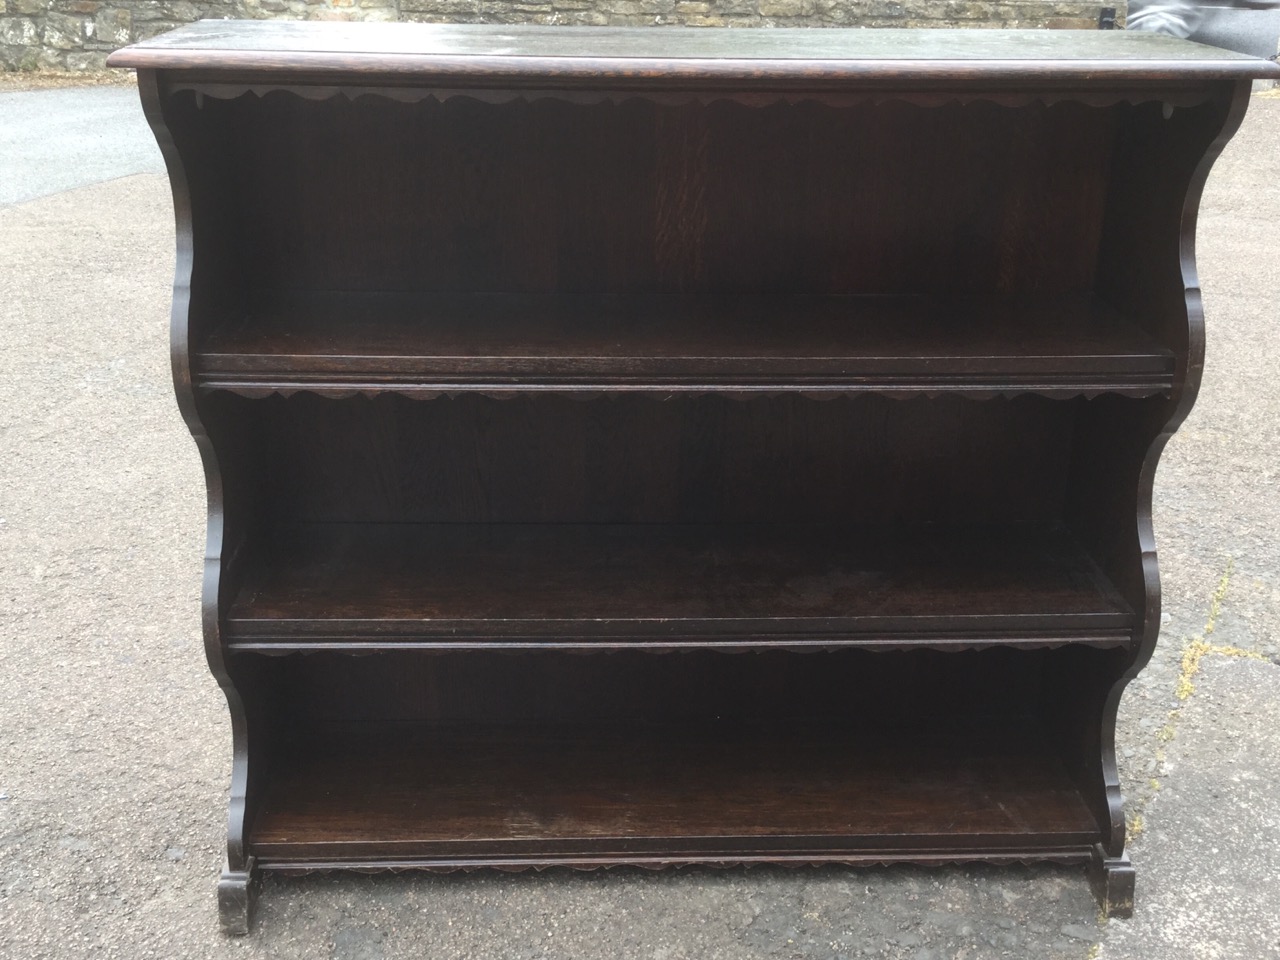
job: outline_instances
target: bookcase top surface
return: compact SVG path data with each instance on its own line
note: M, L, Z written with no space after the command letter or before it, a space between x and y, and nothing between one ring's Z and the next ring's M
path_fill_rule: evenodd
M978 81L1055 80L1080 82L1198 80L1280 76L1279 64L1226 50L1158 35L1114 31L854 29L803 28L749 29L654 27L625 28L439 24L204 20L113 53L109 66L208 71L259 71L289 73L400 73L424 76L505 77L515 80L686 78L764 80L841 79L883 81L944 80Z

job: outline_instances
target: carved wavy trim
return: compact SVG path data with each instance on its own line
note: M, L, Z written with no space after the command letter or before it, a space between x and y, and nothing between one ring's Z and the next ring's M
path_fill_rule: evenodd
M641 100L674 106L696 103L704 105L725 101L753 107L814 102L836 107L899 102L929 108L985 102L1007 107L1048 106L1067 101L1094 107L1161 102L1170 107L1189 107L1207 102L1211 97L1205 83L1185 88L1167 85L1144 88L1070 88L1030 90L972 89L922 90L866 87L848 91L752 91L603 89L585 90L564 88L522 89L449 88L418 86L333 85L302 83L258 82L232 83L173 80L166 85L166 93L193 92L198 97L228 100L246 96L262 97L278 91L316 102L340 98L352 101L367 96L412 103L463 98L494 104L556 100L585 105Z

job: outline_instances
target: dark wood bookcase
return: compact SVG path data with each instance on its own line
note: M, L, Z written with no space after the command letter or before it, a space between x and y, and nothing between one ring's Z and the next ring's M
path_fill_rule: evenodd
M1276 65L1167 38L1110 33L500 28L208 22L118 52L111 63L138 68L143 105L167 158L179 225L172 356L179 403L204 458L210 503L203 618L209 664L230 701L234 747L227 867L219 888L224 927L244 933L259 871L775 863L1091 861L1105 909L1131 910L1132 881L1113 745L1117 700L1157 642L1159 595L1150 512L1156 458L1192 403L1201 374L1203 328L1192 250L1197 201L1211 162L1243 117L1252 78L1280 73Z

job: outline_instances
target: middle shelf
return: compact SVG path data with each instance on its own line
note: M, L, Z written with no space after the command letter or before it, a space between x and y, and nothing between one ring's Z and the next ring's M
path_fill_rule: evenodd
M1038 647L1077 644L1120 647L1130 643L1137 618L1101 570L1062 528L1040 525L884 528L813 524L427 524L307 523L283 528L250 545L239 563L239 590L224 619L224 631L231 651L269 653L314 650L438 649L605 649L911 647L954 649L999 645Z
M196 345L194 372L198 386L253 396L302 390L339 396L356 392L394 392L423 396L464 391L491 393L638 391L668 392L953 393L972 395L1039 393L1054 396L1109 393L1140 397L1169 391L1174 383L1173 353L1112 308L1088 296L1043 298L885 296L457 294L310 292L255 296L247 308L222 315Z

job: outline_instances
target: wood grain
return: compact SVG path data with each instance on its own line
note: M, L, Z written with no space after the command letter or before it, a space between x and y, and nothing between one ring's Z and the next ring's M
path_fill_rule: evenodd
M316 294L491 294L648 299L670 295L809 297L840 295L1004 300L1032 305L1091 301L1118 109L1073 103L1005 109L987 103L923 108L901 103L837 108L810 102L753 109L729 102L669 107L644 99L580 106L552 100L489 103L468 99L410 104L370 97L309 101L280 91L217 102L184 91L167 101L179 146L208 168L193 197L197 222L226 221L228 232L207 237L205 265L228 264L219 294L229 309L245 312Z
M197 384L260 396L264 391L365 392L381 390L421 395L437 391L473 390L487 392L627 390L686 391L921 391L1091 393L1114 392L1145 397L1172 388L1173 354L1104 305L1083 300L1013 301L997 299L765 296L634 297L303 293L273 298L213 328L195 354Z
M280 533L261 546L225 619L232 649L270 650L414 646L443 649L505 645L596 648L625 645L741 647L788 640L810 645L941 643L960 647L1005 642L1032 645L1082 641L1112 646L1127 643L1132 614L1090 560L1061 531L1013 528L910 530L762 525L409 525L315 524Z
M280 765L253 829L250 846L263 862L375 858L499 858L606 857L612 862L656 856L715 858L804 852L815 860L878 849L1078 847L1097 841L1098 825L1044 742L1020 729L910 733L893 738L862 736L856 731L782 722L759 728L734 724L626 727L591 724L544 727L328 728L322 740L292 745Z
M619 28L243 21L201 21L111 54L109 66L160 69L307 71L351 75L363 72L408 73L421 81L440 76L470 78L511 85L527 81L585 79L595 82L647 80L657 86L676 80L703 83L898 79L955 81L996 77L1008 81L1046 80L1103 83L1130 80L1257 78L1280 74L1277 65L1230 51L1179 42L1162 36L1122 32L865 30L851 29L712 30L670 27L655 31Z
M1072 442L1084 414L1107 399L1062 401L1027 395L978 403L948 395L901 400L867 393L819 401L791 394L746 399L620 392L589 402L556 394L493 399L469 393L426 403L392 394L336 400L305 393L255 401L217 390L206 395L206 406L233 429L254 468L248 472L265 522L591 523L795 523L861 525L953 525L1052 524L1060 520L1074 458Z

